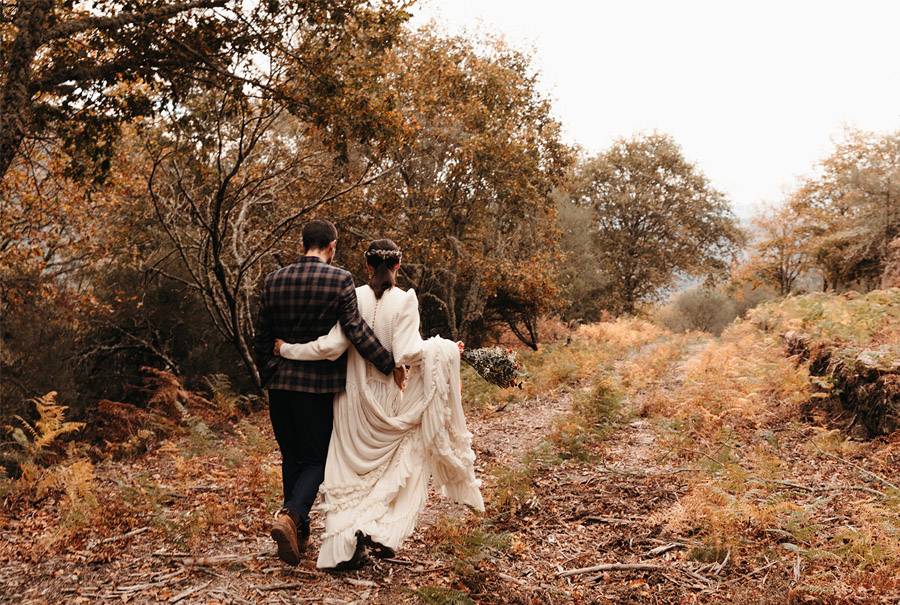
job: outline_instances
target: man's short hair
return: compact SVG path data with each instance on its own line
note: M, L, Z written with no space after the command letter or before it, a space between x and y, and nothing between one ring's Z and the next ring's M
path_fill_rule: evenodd
M325 250L331 243L337 239L337 231L334 225L330 222L326 220L317 219L309 222L304 226L302 233L302 243L307 251L314 250Z

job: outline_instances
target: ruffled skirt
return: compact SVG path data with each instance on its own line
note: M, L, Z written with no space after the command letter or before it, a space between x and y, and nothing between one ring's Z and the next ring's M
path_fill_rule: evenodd
M402 393L393 382L367 372L366 362L351 348L349 361L347 389L335 398L334 426L326 466L325 479L320 489L324 502L320 507L325 513L325 531L317 562L319 568L330 568L350 559L355 550L359 530L377 542L396 550L413 531L427 498L429 477L444 495L483 512L484 506L474 471L474 454L471 448L471 434L466 431L459 390L459 352L455 343L439 338L426 340L422 364L411 369L406 392Z

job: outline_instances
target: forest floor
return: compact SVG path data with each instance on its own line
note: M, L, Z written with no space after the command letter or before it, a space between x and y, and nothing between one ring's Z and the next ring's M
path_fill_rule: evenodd
M7 486L0 521L0 601L27 603L162 602L185 603L900 603L900 472L900 435L873 440L853 440L845 430L852 420L818 411L807 368L786 357L780 339L744 323L717 339L705 334L674 335L635 319L585 327L571 341L520 354L530 374L523 390L500 391L465 372L464 396L488 512L480 515L432 494L416 530L393 560L373 560L359 571L325 571L314 568L323 517L314 511L313 544L297 568L283 565L267 533L280 495L279 457L265 410L219 422L181 392L186 430L129 457L91 462L74 454L25 488Z

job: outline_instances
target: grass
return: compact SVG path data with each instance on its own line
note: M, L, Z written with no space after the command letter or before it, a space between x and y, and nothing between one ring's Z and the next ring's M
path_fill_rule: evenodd
M597 378L591 387L583 388L574 394L571 412L556 419L552 430L547 438L557 456L562 460L575 459L586 462L595 459L597 448L622 421L622 395L614 382L607 378Z
M471 515L463 519L442 519L430 532L430 540L434 549L445 554L449 558L452 571L461 583L471 590L479 591L485 586L497 567L495 554L510 549L514 539L509 534L493 531L494 527L490 522L480 522Z
M486 473L486 518L481 522L446 522L431 531L437 547L451 558L454 574L469 590L478 591L485 585L487 574L493 573L495 554L499 551L522 552L528 547L514 535L508 535L502 531L516 525L508 523L526 513L530 507L536 476L567 460L588 461L595 459L603 441L624 420L620 385L613 378L616 365L637 346L643 346L669 335L655 325L637 320L623 320L583 327L568 344L559 343L543 346L537 351L527 351L519 353L519 360L528 375L522 388L502 390L483 381L469 367L463 366L463 398L470 409L491 410L518 404L529 398L569 396L572 400L571 410L555 419L551 430L538 446L523 456L521 463L511 468L500 464L491 466ZM428 587L415 593L426 603L451 603L464 595L439 587Z
M866 294L850 293L841 296L819 293L787 298L780 301L765 304L751 311L748 318L751 323L762 330L780 332L795 330L810 332L816 341L834 341L851 342L857 345L884 344L900 344L900 289L893 288L888 290L877 290Z
M652 323L635 319L621 319L617 321L581 326L570 343L559 342L540 346L538 351L519 351L519 361L527 375L521 389L501 389L485 382L470 368L464 364L462 369L463 399L470 409L485 410L518 403L528 398L554 396L574 390L582 381L612 374L616 363L634 349L672 335Z
M692 546L684 556L707 565L731 561L721 577L731 579L776 560L782 563L773 569L797 603L808 597L834 603L864 589L875 595L900 589L900 493L872 476L895 477L900 450L897 438L861 443L820 422L808 405L817 392L807 367L785 357L779 330L820 325L829 338L858 338L867 343L893 343L896 312L883 296L863 296L784 300L731 327L717 340L696 334L674 335L641 320L623 320L581 327L570 344L557 343L519 354L529 376L523 388L502 390L487 384L463 366L464 399L469 409L486 411L519 404L530 398L568 398L572 408L557 418L541 443L513 467L491 465L484 478L487 514L442 521L425 532L430 548L453 572L409 593L424 603L469 603L498 585L496 577L507 559L517 559L532 548L526 530L519 533L523 517L534 516L535 484L560 463L583 469L599 459L610 436L636 412L658 430L658 462L679 473L679 490L646 523L666 536L684 537ZM237 421L233 435L212 435L207 404L185 404L182 431L155 448L147 459L123 463L110 494L101 493L92 475L105 469L72 466L95 487L79 496L79 482L69 479L46 487L59 504L67 535L81 532L98 539L146 526L179 548L194 549L216 536L263 533L266 513L280 505L281 490L278 469L266 461L274 445L252 420ZM230 414L252 402L230 398L223 383L215 409ZM839 320L856 309L867 315L857 327L841 326ZM80 496L89 506L76 510L65 503ZM76 465L78 456L66 458L64 465ZM762 582L762 573L746 585Z
M447 588L435 586L427 586L415 590L412 594L428 605L475 605L475 601L471 600L465 593Z
M788 569L798 564L802 580L795 585L800 593L836 597L856 587L877 584L895 589L900 566L900 495L858 468L888 466L896 456L893 444L856 443L838 430L818 425L808 414L817 389L806 365L787 358L779 334L786 329L817 330L816 335L853 344L891 341L898 321L900 291L848 297L818 296L789 299L758 308L747 322L738 322L683 362L675 382L653 366L665 367L669 352L661 346L639 361L640 367L622 372L626 394L644 398L639 413L656 424L666 446L660 458L694 469L687 491L672 507L660 513L657 521L675 535L689 535L701 543L688 553L689 558L705 562L722 561L727 552L734 564L756 567L774 558L784 560Z
M682 381L673 385L645 385L645 389L653 392L645 400L639 414L647 417L668 418L671 422L670 436L686 445L717 443L733 432L754 430L788 417L798 417L800 405L808 400L812 392L808 372L803 365L798 366L783 356L779 342L773 337L761 334L749 324L737 324L725 332L721 339L712 341L682 364Z

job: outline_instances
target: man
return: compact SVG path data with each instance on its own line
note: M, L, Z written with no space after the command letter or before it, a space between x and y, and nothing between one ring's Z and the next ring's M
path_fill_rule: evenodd
M323 479L327 453L332 430L334 394L345 389L347 358L346 352L338 361L294 361L273 355L276 337L291 342L308 342L326 334L339 321L345 334L360 354L387 376L396 370L392 356L381 344L359 314L353 279L349 273L329 265L335 254L337 231L332 223L322 220L312 220L302 230L302 256L293 264L269 274L266 278L258 316L254 343L263 386L268 389L270 416L276 439L282 453L282 470L284 506L277 514L271 533L277 545L279 558L292 566L300 562L300 552L308 547L310 531L309 513Z

